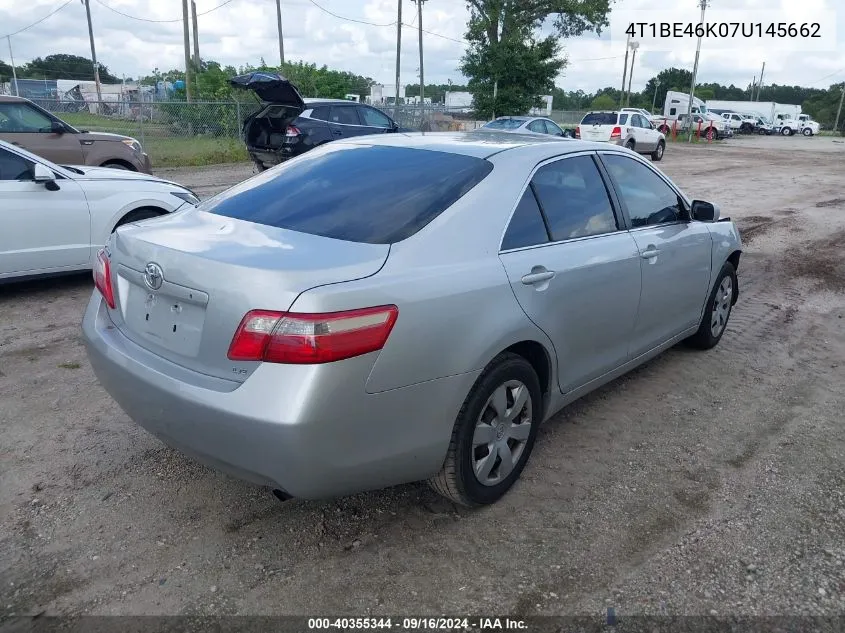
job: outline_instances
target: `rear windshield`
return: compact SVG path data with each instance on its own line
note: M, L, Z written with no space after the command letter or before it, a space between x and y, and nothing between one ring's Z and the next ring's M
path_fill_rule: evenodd
M590 113L585 116L581 123L583 125L616 125L617 121L617 113L600 113Z
M333 144L309 153L250 179L207 201L200 209L220 215L275 227L347 241L381 244L398 242L416 233L465 194L491 172L493 165L484 159L445 152L397 147Z
M515 129L520 127L526 121L523 119L499 119L486 123L483 127L491 129Z

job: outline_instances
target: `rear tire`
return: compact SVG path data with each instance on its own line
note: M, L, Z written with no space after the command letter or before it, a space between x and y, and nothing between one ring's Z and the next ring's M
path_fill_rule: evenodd
M662 159L665 149L665 143L662 139L658 144L658 145L655 151L651 153L651 158L653 162L658 162Z
M786 136L791 136L792 132L791 128L785 127L781 129L781 135Z
M630 150L635 151L635 142L634 140L630 140L626 142L625 147Z
M167 211L157 208L150 207L133 210L118 221L113 230L113 231L123 225L157 217L164 215Z
M519 477L530 456L544 409L538 376L530 364L521 356L511 353L503 353L496 357L486 368L469 393L456 419L445 461L439 473L427 482L437 492L456 503L470 507L494 503L505 494Z
M731 262L725 262L717 278L706 305L698 331L686 341L690 346L699 349L706 350L711 349L717 345L726 330L738 285L736 271Z

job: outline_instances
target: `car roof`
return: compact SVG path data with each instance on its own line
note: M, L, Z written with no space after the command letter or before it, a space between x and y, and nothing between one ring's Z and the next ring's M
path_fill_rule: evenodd
M607 143L596 143L547 135L519 134L480 128L469 132L421 132L365 136L335 140L332 144L402 147L458 154L485 159L501 152L518 150L526 148L548 147L550 156L589 150L608 149Z
M307 105L311 106L325 104L332 104L337 103L346 104L357 105L360 103L353 101L344 99L324 98L303 98L303 102Z

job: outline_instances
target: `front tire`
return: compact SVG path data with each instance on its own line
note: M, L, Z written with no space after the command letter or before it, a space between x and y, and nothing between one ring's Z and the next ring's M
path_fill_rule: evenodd
M791 136L793 132L792 132L791 128L787 127L783 127L785 128L782 128L781 133L783 136Z
M813 133L811 129L809 128L804 128L804 130L802 132L804 136L808 137L813 136Z
M686 341L693 347L704 350L711 349L718 344L726 329L734 301L738 286L736 271L731 262L726 262L721 269L707 302L698 331Z
M657 162L662 160L665 149L665 142L660 140L655 151L651 153L651 157L652 161Z
M494 503L505 494L519 477L528 460L535 441L543 409L542 394L538 377L531 365L521 356L509 352L498 356L489 364L468 395L456 419L447 455L440 472L428 482L434 490L456 503L470 507Z

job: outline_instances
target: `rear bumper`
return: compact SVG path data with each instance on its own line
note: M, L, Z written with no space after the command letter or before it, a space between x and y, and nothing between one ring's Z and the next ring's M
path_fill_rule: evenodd
M443 463L457 412L478 374L474 372L431 381L376 394L367 394L363 388L373 361L371 355L319 366L261 365L243 384L212 378L178 367L134 344L113 325L100 295L94 292L83 321L83 334L91 364L101 384L135 422L174 448L214 468L255 483L278 488L295 497L318 498L352 493L424 479L436 473Z

